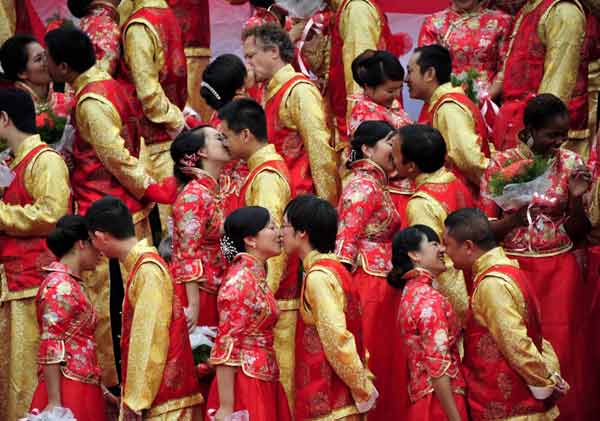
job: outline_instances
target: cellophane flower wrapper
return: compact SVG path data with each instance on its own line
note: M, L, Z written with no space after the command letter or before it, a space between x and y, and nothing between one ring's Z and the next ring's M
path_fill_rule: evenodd
M9 186L11 184L15 177L15 173L6 165L4 163L0 163L0 188L5 188Z
M19 419L19 421L77 421L70 409L62 407L56 407L49 411L45 411L38 414L36 410L34 413L29 413L23 418Z
M230 416L225 418L224 421L250 421L249 411L245 410L240 410L242 411L237 411L232 413ZM215 419L214 415L216 414L216 410L212 409L208 411L208 420L210 421L214 421Z
M483 193L484 197L492 200L504 211L516 211L527 205L534 203L538 198L542 198L547 190L553 185L550 179L550 171L546 169L546 172L540 176L527 182L515 184L506 184L501 195L494 196L488 193Z
M209 359L212 348L214 345L213 341L217 333L216 327L204 326L196 326L192 331L189 336L195 364L206 363Z

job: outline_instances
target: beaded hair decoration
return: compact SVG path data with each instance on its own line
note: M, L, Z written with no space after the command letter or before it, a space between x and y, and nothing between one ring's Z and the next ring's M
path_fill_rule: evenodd
M211 93L217 100L221 100L221 98L220 96L214 88L208 83L204 81L201 82L201 87L204 87L211 92Z
M223 235L220 240L220 245L221 251L225 258L230 262L233 260L238 253L238 251L233 241L227 235Z
M200 157L197 153L187 153L183 155L183 156L179 161L180 164L185 167L195 167Z

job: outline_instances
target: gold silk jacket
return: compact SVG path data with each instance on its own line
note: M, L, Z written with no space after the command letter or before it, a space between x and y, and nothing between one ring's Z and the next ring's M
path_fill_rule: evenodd
M479 185L480 179L489 163L477 142L478 138L474 121L469 111L454 101L445 101L437 110L433 118L433 127L439 130L446 142L449 160L475 185ZM447 93L464 93L461 87L453 87L449 82L438 87L433 94L429 102L429 111L432 112L438 99Z
M337 203L339 183L337 169L337 157L331 141L331 132L327 126L323 98L315 85L308 83L295 83L283 96L278 113L279 121L284 127L297 132L301 138L309 159L311 174L317 195L333 204ZM267 101L279 92L282 86L297 74L291 65L286 65L278 71L268 83L266 97Z
M174 104L169 101L159 81L159 73L165 64L164 50L156 32L142 20L136 20L128 25L123 34L123 57L130 71L132 80L136 88L137 95L142 104L146 117L154 123L164 125L170 133L178 133L184 125L184 118L181 110ZM131 14L144 7L169 8L165 0L134 0Z

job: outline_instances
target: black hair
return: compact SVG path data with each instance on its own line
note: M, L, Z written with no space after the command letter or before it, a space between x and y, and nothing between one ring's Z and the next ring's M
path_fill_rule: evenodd
M224 54L217 57L205 68L202 78L203 82L211 86L201 86L200 93L203 98L209 106L215 110L218 110L226 104L233 100L238 90L244 87L245 81L247 74L247 70L242 60L237 56L233 54Z
M70 12L73 16L77 18L81 18L86 15L91 4L93 0L68 0L67 5Z
M78 73L82 73L89 69L96 63L96 59L93 45L88 35L79 29L64 26L48 32L45 37L46 44L48 53L56 64L66 63L72 70Z
M448 234L458 242L471 241L482 250L488 251L497 246L496 241L491 226L487 217L479 208L463 208L452 213L447 217L444 223Z
M433 68L435 71L437 80L440 85L446 83L450 82L452 69L452 60L448 49L440 45L435 44L421 47L415 49L414 53L420 53L417 61L421 74L424 74L429 68Z
M135 236L135 230L132 215L128 208L121 199L111 196L106 196L94 202L87 211L86 216L89 232L94 232L96 231L108 233L117 239L127 239Z
M278 25L274 23L267 23L262 25L250 27L243 31L242 36L243 41L252 36L261 44L263 49L278 47L280 58L287 63L292 63L295 57L295 51L294 46L287 31L286 31Z
M55 227L48 235L46 239L46 243L48 247L57 258L60 259L70 251L78 241L82 241L89 240L89 237L86 218L79 215L66 215L59 219Z
M333 206L327 201L313 195L300 195L288 203L284 211L288 221L295 231L305 231L312 247L322 253L329 253L334 251L335 247L338 225L338 217L337 212Z
M204 129L212 126L208 125L200 125L188 131L183 132L177 136L171 145L170 152L174 165L174 175L178 181L184 184L192 179L194 177L183 173L181 169L184 165L180 162L188 154L194 154L199 150L205 147L206 143L206 134ZM202 169L202 163L200 159L197 159L194 167Z
M2 88L0 91L0 112L4 111L18 130L24 133L30 134L34 134L37 132L35 107L30 94L22 90L14 88Z
M377 50L366 50L354 59L351 67L354 80L360 87L376 87L388 81L403 81L405 74L404 70L398 58L388 51Z
M25 34L17 34L4 42L0 48L0 62L3 72L2 77L13 82L20 80L18 74L26 71L29 59L29 55L27 50L27 46L32 43L38 43L39 41L31 35Z
M394 129L390 124L382 120L377 121L373 120L365 121L360 124L355 131L351 143L352 150L350 158L347 163L347 167L350 168L354 161L365 158L362 151L362 145L373 146L380 140L389 135Z
M387 276L387 281L393 287L402 290L406 284L406 280L402 277L411 270L414 269L414 265L408 253L421 250L421 244L424 239L428 242L440 242L439 237L431 227L418 224L407 228L397 233L394 237L392 244L392 263L393 267Z
M529 100L525 108L523 120L525 128L534 129L540 129L544 127L555 118L559 116L569 116L568 108L562 100L553 94L545 93L536 96Z
M267 9L274 4L275 4L275 1L273 0L250 0L249 2L252 6L256 7L260 7L266 9Z
M226 121L229 128L236 133L240 133L244 129L248 129L255 137L258 141L267 142L267 125L265 112L261 106L255 101L251 99L241 98L230 102L221 108L218 115L220 119Z
M246 252L246 247L243 239L249 236L255 236L269 224L270 218L269 212L266 208L258 206L249 206L240 208L231 213L226 219L224 225L224 236L222 240L222 251L226 259L231 262L238 253Z
M444 166L447 150L446 144L440 132L436 129L427 125L413 124L399 128L397 132L401 139L401 149L404 162L402 163L414 162L420 171L427 173L432 173Z

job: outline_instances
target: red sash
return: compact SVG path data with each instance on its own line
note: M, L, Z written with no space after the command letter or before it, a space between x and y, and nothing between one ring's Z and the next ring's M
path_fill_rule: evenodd
M297 194L314 194L314 187L310 169L309 158L302 139L298 131L287 128L282 125L279 117L279 112L283 98L287 92L297 84L302 83L312 83L304 75L298 74L287 81L278 91L275 95L266 102L265 109L267 117L268 141L275 146L276 150L284 159L290 173L290 178L292 190Z
M45 236L13 236L0 234L0 261L4 266L9 292L16 292L39 286L46 275L42 269L55 260L52 254L47 247ZM5 204L10 205L24 206L34 204L33 199L25 187L25 172L29 164L37 157L43 153L56 153L44 143L32 149L14 168L15 177L10 185L6 189L2 199ZM51 177L51 173L46 176Z
M118 179L107 170L99 158L93 146L82 138L77 128L73 146L73 156L74 166L71 176L71 183L79 214L84 214L93 202L107 195L111 195L119 198L124 202L132 213L139 211L149 204L143 200L139 200L120 183ZM140 150L140 132L138 122L143 116L141 105L137 99L133 86L124 82L111 79L89 83L77 94L77 104L72 113L72 120L75 124L76 128L86 123L77 121L76 110L81 98L87 94L92 94L103 97L113 105L121 120L122 124L120 135L124 141L124 146L133 157L138 158Z
M300 316L297 323L296 336L296 357L295 376L296 408L295 419L304 420L326 417L334 411L355 404L349 388L337 375L328 361L323 348L322 341L314 325L307 325ZM360 300L358 293L352 282L351 276L341 263L335 260L323 259L318 262L308 273L320 267L332 272L340 283L345 294L346 304L344 311L346 320L347 330L353 334L357 351L364 364L365 352L363 344L362 322Z
M534 398L526 383L510 365L498 348L488 329L479 324L469 311L467 318L465 336L465 353L463 363L465 377L469 388L468 399L472 417L476 420L498 419L543 412L547 411L554 404L549 400L542 401ZM535 293L524 273L519 268L506 265L497 265L489 268L477 276L474 282L474 290L489 272L499 272L507 275L517 284L525 300L527 318L525 322L528 336L532 339L538 350L542 349L542 337L540 309Z
M347 102L346 79L344 69L342 49L343 49L344 41L341 36L340 31L341 17L344 10L351 1L360 1L358 0L344 0L337 10L334 19L330 19L334 26L331 29L331 40L330 65L328 78L327 95L330 105L340 137L344 141L348 142L347 117ZM377 44L377 49L382 50L391 50L395 43L389 27L385 13L383 13L375 0L369 0L369 2L377 11L379 16L381 28L381 34L380 39Z
M152 408L170 400L179 399L200 393L186 322L182 304L178 296L175 292L175 285L173 281L173 300L171 321L169 327L169 345L166 363L162 375L162 380L157 394L152 404ZM127 369L129 357L129 347L134 310L130 303L128 293L131 283L142 264L152 262L162 267L168 273L167 265L156 252L146 252L139 257L127 279L125 297L123 302L121 347L122 353L122 380L125 388L126 383Z
M162 8L144 7L133 13L122 28L123 35L132 21L138 19L147 21L158 35L163 50L164 64L158 75L160 84L170 102L183 110L187 100L187 67L183 44L183 37L181 29L173 11L169 8ZM163 125L154 123L147 119L143 119L141 126L146 143L158 143L172 140ZM120 77L128 81L132 81L131 75L123 56L121 60Z
M546 48L539 37L537 29L540 21L550 8L560 1L564 2L569 0L544 0L533 10L526 14L523 8L515 18L515 22L522 22L513 30L515 35L505 63L505 74L503 88L504 103L500 110L494 129L494 143L497 150L505 150L516 146L518 142L517 135L523 127L522 117L528 96L532 93L537 93L544 74L544 66L546 54ZM588 28L581 54L581 62L576 76L577 80L568 105L571 119L571 129L579 131L588 129L588 114L587 95L589 52L591 43L596 41L591 30L592 20L588 19Z

